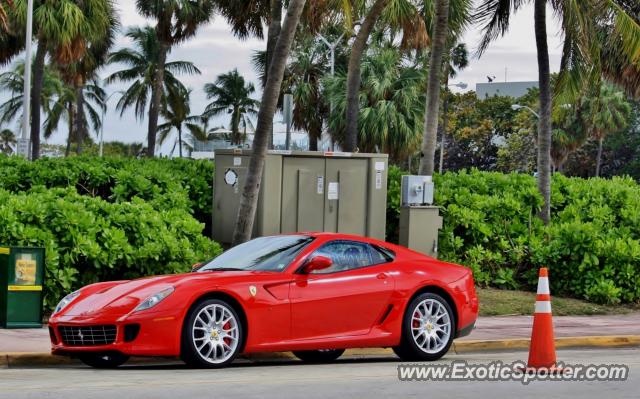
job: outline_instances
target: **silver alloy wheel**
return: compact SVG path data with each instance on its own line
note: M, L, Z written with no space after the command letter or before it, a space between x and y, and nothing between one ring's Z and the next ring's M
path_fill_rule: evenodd
M227 361L236 351L239 341L239 334L238 321L230 309L226 306L219 304L211 304L201 309L196 316L192 329L193 343L200 357L205 361L212 364L218 364Z
M435 299L429 298L420 302L413 310L411 325L413 339L417 346L423 351L429 354L434 354L440 352L447 344L451 335L451 318L444 304Z

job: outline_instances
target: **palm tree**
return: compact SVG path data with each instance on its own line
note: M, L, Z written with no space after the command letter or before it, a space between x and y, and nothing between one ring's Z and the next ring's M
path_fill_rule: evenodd
M164 91L165 71L167 56L172 47L187 40L195 35L199 27L206 23L212 18L216 5L216 0L202 0L198 1L186 0L136 0L137 9L142 16L156 20L155 31L158 42L157 55L157 61L153 72L149 113L148 120L148 150L147 157L154 157L158 120Z
M0 3L0 31L5 32L9 31L7 12L5 8L12 7L13 7L13 3L12 0L6 0L6 5L2 3Z
M320 50L318 41L310 35L306 35L297 42L292 52L292 56L285 73L284 91L293 95L293 128L305 130L309 136L309 151L318 151L318 142L321 138L323 125L329 110L322 91L322 76L327 73L327 62L324 49Z
M16 32L22 32L13 30L11 19L11 12L14 8L13 0L0 0L0 67L10 62L24 47L24 39L20 37Z
M187 128L188 132L183 142L184 147L192 151L196 148L196 141L205 142L209 140L209 118L205 116L201 115L193 115L188 117L187 117L185 125Z
M0 133L0 150L6 155L10 155L14 152L13 147L15 147L17 143L16 136L12 131L7 129L3 129Z
M151 114L154 103L149 99L153 97L154 81L161 57L160 50L160 43L157 38L156 30L151 26L142 27L135 27L128 29L125 35L133 41L134 47L121 49L110 54L108 58L108 63L119 63L125 65L129 68L115 72L105 79L107 84L118 82L132 82L131 86L123 93L116 106L122 116L127 109L134 108L135 115L138 120L143 120L147 114ZM166 56L163 71L163 87L161 99L161 105L165 100L168 92L186 92L184 85L176 78L176 74L185 73L191 75L200 74L200 70L190 62L184 61L176 61L166 62ZM154 153L155 148L147 149L147 153ZM155 146L155 137L148 142Z
M559 107L553 109L552 119L553 123L551 151L550 152L554 169L561 173L564 171L564 165L570 155L579 149L588 140L587 127L584 119L585 113L585 97L578 101L576 105Z
M381 15L389 0L376 0L369 9L352 44L348 67L346 94L347 99L346 120L346 133L343 145L344 150L349 151L355 151L357 147L359 102L359 94L361 78L360 73L360 68L362 57L366 48L367 41L380 15Z
M73 105L75 116L71 125L72 129L69 133L69 143L74 137L77 145L76 150L79 155L82 151L82 144L89 137L87 116L89 116L95 131L101 126L102 122L98 120L95 108L91 106L85 113L85 95L91 96L91 98L101 111L107 110L105 102L106 94L100 85L96 73L105 63L115 40L115 37L120 25L114 8L109 8L109 15L110 21L107 31L95 40L88 40L86 44L87 48L81 58L68 65L60 65L60 72L64 80L75 91L75 101Z
M67 85L52 105L44 124L44 129L43 133L45 138L49 138L58 128L61 121L66 121L68 128L67 146L66 147L65 156L69 155L72 143L76 142L76 153L81 154L82 143L89 138L89 133L88 128L91 127L96 136L101 129L103 124L102 115L106 108L106 101L107 95L104 89L101 85L101 81L95 74L90 80L82 85L79 92L77 88ZM81 103L78 99L79 95L82 97ZM78 119L82 120L81 125L77 121ZM82 107L77 107L80 102Z
M429 42L429 36L425 21L427 10L419 7L416 2L408 0L375 0L366 11L361 10L365 15L351 47L351 51L348 65L347 82L347 104L346 117L347 123L345 140L343 146L346 151L355 151L358 146L358 115L359 99L358 94L360 87L360 65L367 46L367 42L379 18L383 18L386 24L394 30L401 30L403 34L402 41L402 48L413 48L418 50L427 46ZM362 4L366 7L370 3L365 0Z
M253 151L250 161L247 176L240 201L237 219L233 237L233 244L237 245L250 239L256 212L259 189L261 182L268 142L269 132L272 126L288 57L298 24L305 4L305 0L290 0L283 25L274 48L272 60L268 69L268 77L263 93L258 118L257 127L254 134Z
M0 105L0 123L7 124L17 121L21 124L23 120L22 115L23 110L24 70L24 62L21 61L16 63L12 70L0 74L0 90L10 94L10 98ZM40 98L40 104L46 115L50 112L56 99L61 96L64 90L64 85L57 71L52 70L49 66L45 66L43 73L43 77L42 94Z
M271 11L271 6L272 2L269 0L246 0L242 1L232 0L216 0L216 7L219 14L225 18L231 27L233 34L243 40L251 36L263 39L263 25L269 18ZM279 12L281 12L282 2L279 0Z
M604 139L609 135L625 129L628 127L631 111L631 106L626 100L622 92L613 88L611 85L603 84L596 96L587 98L585 107L588 110L585 122L593 138L598 141L598 149L596 159L595 177L600 175L603 146Z
M183 129L186 122L191 118L195 118L190 115L190 100L191 90L185 90L179 89L176 91L170 91L167 96L165 104L161 113L166 122L158 126L158 143L162 146L170 136L174 129L177 131L178 136L170 153L172 156L177 145L179 152L179 157L183 158L183 149L184 145L183 138Z
M426 72L418 66L408 66L408 57L397 51L397 47L372 47L363 60L362 71L362 87L360 91L359 140L363 151L372 152L379 150L389 153L392 161L399 162L419 149L422 135L422 128L424 117L424 87L426 83ZM345 93L346 77L344 73L340 73L334 78L325 79L326 94L334 105L336 111L331 114L329 121L330 132L345 133L345 121L343 117L347 104ZM342 141L342 137L333 137L337 141Z
M243 136L240 132L240 126L243 126L246 134L246 128L252 125L248 116L254 116L258 113L257 109L260 105L258 101L251 98L251 94L255 93L255 86L251 83L247 83L244 78L239 74L237 69L218 76L215 83L209 83L204 86L204 90L208 99L213 101L206 106L203 116L209 118L226 113L231 115L230 128L232 135L231 140L234 145L241 144L244 140Z
M433 29L433 39L430 51L429 76L427 90L427 99L425 107L425 121L420 168L420 175L433 175L435 167L435 154L437 135L440 91L441 89L441 81L442 61L446 46L446 42L448 35L449 13L449 0L435 0L436 17Z
M60 0L56 1L43 1L34 3L33 24L34 36L38 42L35 58L31 96L31 125L32 159L38 159L40 148L40 132L41 126L40 117L45 61L48 52L57 64L65 65L73 63L82 57L88 47L88 42L97 41L110 31L110 26L113 22L114 8L112 0L85 0L80 2L72 0ZM15 6L9 13L13 31L23 32L26 28L27 0L14 0Z
M549 2L560 17L563 31L565 35L558 86L571 97L575 97L586 84L594 85L594 80L600 79L607 67L603 67L602 63L621 63L625 65L636 64L640 58L639 45L637 39L640 35L640 26L619 3L619 0L587 0L579 1L560 0ZM551 142L552 138L551 117L552 112L551 83L546 23L546 10L547 0L483 0L475 17L484 24L484 35L480 43L479 54L483 52L491 41L508 31L511 13L516 11L524 4L532 1L534 5L534 22L538 61L540 114L538 133L538 188L544 200L540 216L546 224L550 220L550 206ZM614 42L620 46L620 59L602 60L602 48L610 48ZM602 34L605 28L610 29L612 34Z

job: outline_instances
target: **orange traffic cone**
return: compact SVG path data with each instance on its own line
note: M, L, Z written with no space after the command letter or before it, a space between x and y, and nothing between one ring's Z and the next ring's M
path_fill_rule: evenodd
M535 307L534 318L527 367L537 369L542 368L559 371L556 367L556 356L553 327L551 305L551 300L549 288L548 272L547 268L541 268L539 272L539 277Z

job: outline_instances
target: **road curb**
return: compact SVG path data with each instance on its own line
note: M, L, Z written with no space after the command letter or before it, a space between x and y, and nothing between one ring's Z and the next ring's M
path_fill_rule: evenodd
M627 347L640 347L640 335L625 335L621 336L600 336L566 337L555 338L556 348L604 348ZM455 341L451 349L455 354L466 353L492 352L514 350L527 350L529 346L529 339L506 339L502 340L469 340ZM0 353L0 368L32 366L47 366L76 364L77 360L62 356L53 355L49 353L10 353ZM362 348L347 350L344 356L353 358L380 357L394 356L393 351L389 348ZM297 359L291 352L277 352L273 353L255 353L244 355L245 359L256 362L268 362ZM148 363L151 359L145 358L134 358L133 363Z
M629 347L640 346L640 335L625 335L621 336L594 336L572 337L563 337L555 338L555 342L556 348L599 348L622 347ZM529 349L530 339L507 339L505 340L470 340L454 342L453 349L456 353L502 351L518 349Z

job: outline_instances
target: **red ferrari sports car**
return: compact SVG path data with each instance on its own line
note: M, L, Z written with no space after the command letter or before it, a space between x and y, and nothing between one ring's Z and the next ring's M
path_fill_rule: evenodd
M471 271L464 267L439 261L400 246L362 237L329 233L302 233L258 238L233 248L186 274L158 276L128 281L105 282L89 285L63 298L50 319L49 328L53 353L78 357L88 365L96 367L116 367L126 362L129 356L179 356L189 365L199 367L221 367L231 363L239 353L278 351L291 351L302 360L316 362L336 360L348 347L391 347L403 360L437 360L447 352L454 338L470 334L477 317L478 303Z

